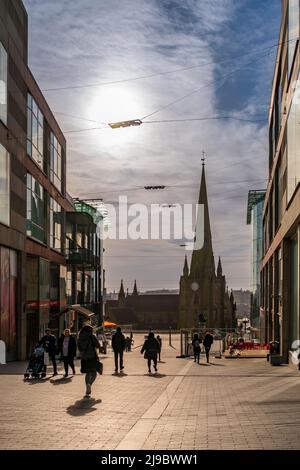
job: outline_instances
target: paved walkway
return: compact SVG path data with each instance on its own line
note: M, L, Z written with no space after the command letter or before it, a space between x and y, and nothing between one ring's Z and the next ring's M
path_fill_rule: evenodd
M213 359L208 367L202 358L202 365L195 364L192 359L177 359L179 342L177 337L174 341L175 349L168 347L167 337L163 337L164 348L158 374L150 377L147 373L147 365L138 348L125 355L124 375L113 375L113 359L110 352L104 359L104 375L94 383L91 399L84 398L84 376L80 374L65 379L60 375L42 380L23 382L24 363L18 363L0 366L0 449L166 449L300 449L300 373L286 366L272 367L263 359ZM135 335L135 345L143 343L143 337Z

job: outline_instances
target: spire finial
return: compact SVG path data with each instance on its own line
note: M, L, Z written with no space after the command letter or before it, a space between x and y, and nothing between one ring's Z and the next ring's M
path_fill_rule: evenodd
M202 163L203 168L205 165L206 154L205 151L202 151L202 157L201 159Z

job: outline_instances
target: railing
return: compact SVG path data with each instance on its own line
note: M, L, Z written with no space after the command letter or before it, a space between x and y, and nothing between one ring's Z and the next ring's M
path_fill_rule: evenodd
M268 343L264 343L260 344L261 343L245 342L236 342L238 343L233 343L232 345L235 349L242 350L269 350L269 345Z
M96 266L97 264L97 258L91 250L84 248L79 248L71 249L73 248L70 248L66 249L66 258L70 263L78 265L91 266Z

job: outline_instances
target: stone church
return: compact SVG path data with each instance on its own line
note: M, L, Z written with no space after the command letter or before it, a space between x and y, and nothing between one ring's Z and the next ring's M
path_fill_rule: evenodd
M226 284L226 280L222 270L221 259L219 259L216 272L212 244L212 240L210 224L208 203L204 163L203 162L200 190L198 204L203 205L204 211L204 243L201 249L193 251L189 268L187 258L185 258L183 273L180 279L179 310L179 315L178 328L189 328L198 327L200 322L207 328L235 328L235 312L236 308L232 292L229 294Z
M186 257L184 263L183 274L180 279L180 294L147 294L139 293L135 282L133 292L126 295L124 291L123 280L121 285L117 300L110 300L106 302L106 318L121 324L130 324L136 329L166 329L170 327L173 329L198 327L201 322L205 328L235 328L235 305L232 290L229 295L225 277L222 271L221 259L219 259L216 273L212 244L204 164L203 163L199 199L198 203L204 205L204 244L200 250L194 250L192 254L190 269Z

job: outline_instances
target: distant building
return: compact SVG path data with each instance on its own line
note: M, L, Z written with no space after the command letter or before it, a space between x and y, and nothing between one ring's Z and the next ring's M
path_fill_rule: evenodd
M179 326L182 328L189 328L198 327L200 316L206 320L205 326L209 328L235 328L235 311L236 307L234 301L233 292L229 293L226 287L226 281L225 276L222 271L221 259L219 259L216 272L212 244L212 240L210 224L205 172L204 163L203 165L199 197L198 204L204 206L204 246L199 250L194 250L192 254L190 269L186 257L184 264L183 273L180 279L180 287Z
M263 213L264 199L266 191L264 190L252 190L248 193L247 216L247 224L252 226L252 261L251 265L252 269L252 284L251 288L252 292L251 301L251 312L250 314L251 326L260 329L260 272L263 253Z
M156 294L139 293L137 289L137 285L135 280L132 294L125 294L123 282L122 280L118 296L118 300L107 300L105 306L105 317L111 321L121 324L131 324L136 329L168 329L171 325L172 329L177 329L178 317L179 298L178 294L164 294L160 293Z
M251 303L252 292L249 290L238 289L240 290L233 290L234 299L236 304L236 318L242 318L246 317L250 319Z

